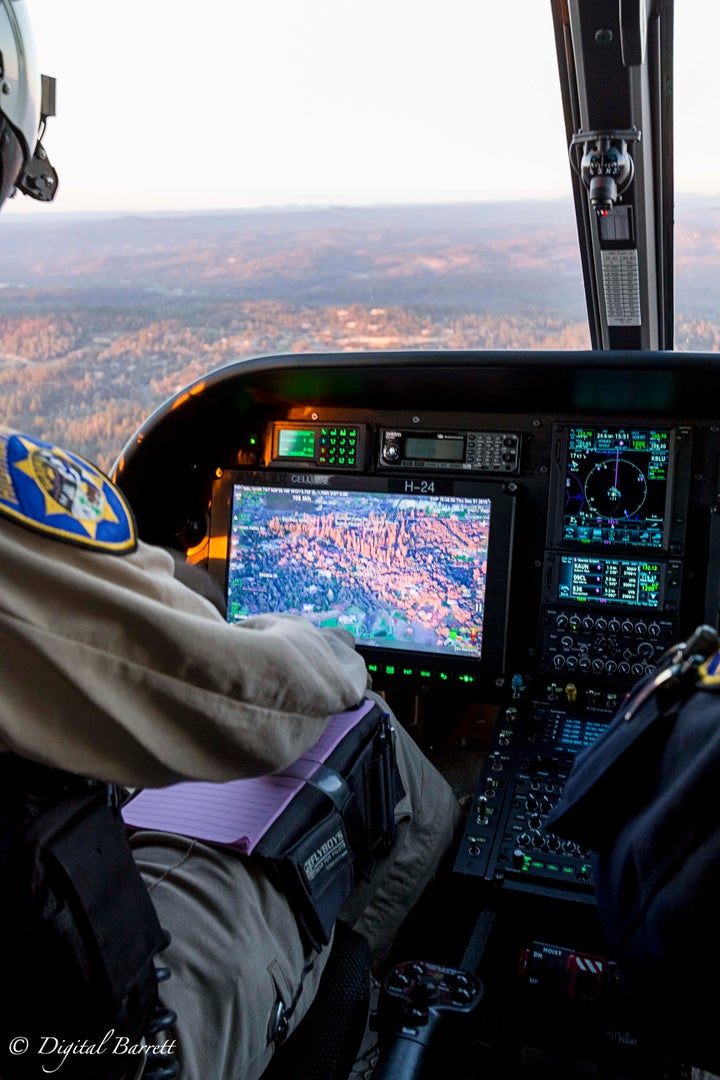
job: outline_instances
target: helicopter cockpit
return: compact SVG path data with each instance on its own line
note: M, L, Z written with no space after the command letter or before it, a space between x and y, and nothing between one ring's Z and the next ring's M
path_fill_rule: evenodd
M202 376L162 404L127 443L111 471L135 513L139 537L209 571L223 593L229 623L263 612L299 614L319 626L340 626L352 632L374 683L403 725L467 803L464 831L422 928L423 955L409 958L480 978L484 987L483 1007L439 1037L463 1045L459 1077L679 1077L689 1074L693 1048L676 1049L683 1032L651 1034L604 940L596 909L589 852L545 827L577 753L601 736L633 686L701 622L717 628L720 615L720 366L715 355L673 350L673 0L550 0L592 349L587 351L451 350L296 353L245 359ZM427 1075L418 1059L400 1055L382 1080ZM420 1025L395 1034L404 1045L423 1043Z
M720 593L715 547L720 451L717 422L707 408L718 373L713 361L672 354L607 356L596 353L553 357L474 355L304 357L301 366L279 357L244 363L201 382L148 425L117 471L145 537L207 564L225 591L230 621L261 611L287 611L352 630L377 688L433 761L474 797L454 866L457 909L443 914L455 931L469 910L493 908L513 923L514 957L506 960L546 1039L567 1008L591 1011L602 1000L611 968L594 924L593 881L587 853L542 828L577 751L601 734L633 683L650 670L669 647L700 622L716 622ZM526 1023L527 1007L510 1012Z
M216 371L179 393L144 425L116 463L115 476L135 509L142 538L182 551L188 561L206 566L225 592L229 622L263 611L287 611L352 631L374 681L413 736L459 790L472 794L467 821L427 949L429 959L479 973L488 991L468 1075L659 1076L668 1067L663 1038L638 1039L632 1009L597 922L588 853L544 827L576 754L601 734L635 682L652 670L667 649L702 622L717 626L720 603L718 532L720 429L714 406L720 375L714 356L672 352L672 3L620 5L554 0L552 6L593 352L386 352L263 357Z

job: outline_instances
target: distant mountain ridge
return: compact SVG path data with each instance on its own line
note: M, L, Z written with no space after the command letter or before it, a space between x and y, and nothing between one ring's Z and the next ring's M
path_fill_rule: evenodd
M251 356L296 352L393 349L514 348L564 349L590 347L573 209L563 202L205 212L184 214L82 215L8 215L0 221L0 421L70 445L107 466L141 422L171 394L208 371ZM720 349L720 200L696 200L683 206L683 224L676 230L678 348Z
M136 301L139 293L178 290L189 296L240 301L275 300L310 305L365 303L473 310L511 311L528 303L582 316L583 297L577 246L567 207L556 203L541 204L539 209L522 203L504 204L242 211L178 215L121 215L111 218L51 218L43 231L12 218L0 250L0 284L14 286L92 290L100 302L108 302L107 289L130 293ZM552 288L547 287L547 272L551 265L559 277Z
M277 300L311 305L367 303L497 312L536 309L585 318L584 297L572 206L562 201L341 208L337 207L150 214L84 215L9 216L0 221L0 282L7 290L17 286L90 290L101 303L120 292L137 301L141 294L182 290L186 296L242 301ZM676 227L677 312L692 314L718 314L720 304L720 199L684 198L681 224Z

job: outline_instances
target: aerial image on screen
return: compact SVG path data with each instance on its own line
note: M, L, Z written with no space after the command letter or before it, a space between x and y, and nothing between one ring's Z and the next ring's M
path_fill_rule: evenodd
M569 440L562 541L567 542L651 548L663 548L671 443L671 434L668 430L606 429L571 428Z
M359 644L469 658L481 656L491 504L489 499L424 496L338 490L277 488L235 485L233 491L228 580L228 622L238 622L256 614L283 612L305 616L318 626L341 626L352 632Z

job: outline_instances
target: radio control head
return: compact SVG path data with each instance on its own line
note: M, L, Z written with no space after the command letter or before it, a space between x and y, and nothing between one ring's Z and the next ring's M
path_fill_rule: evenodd
M399 467L437 471L459 471L465 474L515 474L519 472L521 438L519 434L505 431L456 430L380 429L380 443L377 463L382 467Z

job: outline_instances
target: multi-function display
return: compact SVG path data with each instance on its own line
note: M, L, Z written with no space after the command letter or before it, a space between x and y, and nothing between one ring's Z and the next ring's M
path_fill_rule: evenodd
M256 614L280 612L302 615L318 626L339 626L351 631L359 645L477 659L482 655L489 543L492 520L491 499L335 489L306 486L299 488L235 483L232 489L227 586L228 620L236 623Z
M462 689L495 679L504 671L516 494L509 486L433 476L400 477L229 470L218 473L213 489L209 570L225 586L228 622L240 624L260 614L295 614L320 627L343 627L353 635L379 685L402 682L403 686L448 683Z
M617 547L661 549L665 546L669 512L670 478L674 432L665 428L635 428L629 427L569 427L568 432L564 504L560 542L564 545L596 544Z

